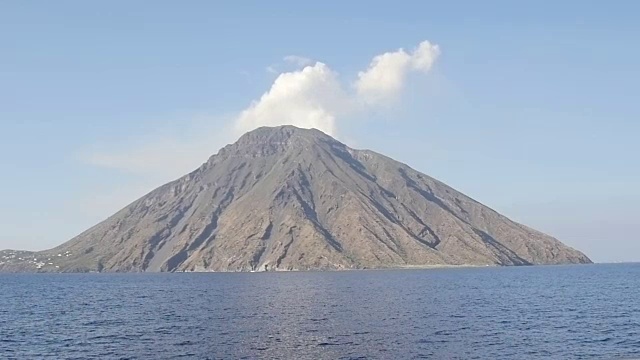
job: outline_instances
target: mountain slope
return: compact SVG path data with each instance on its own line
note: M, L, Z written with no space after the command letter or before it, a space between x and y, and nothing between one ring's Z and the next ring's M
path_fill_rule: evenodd
M438 265L510 265L584 263L591 262L585 255L544 234L514 222L442 183L389 158L371 151L352 149L319 131L283 126L272 128L260 128L244 135L235 143L225 147L194 172L155 190L70 241L50 250L32 253L0 252L0 271L239 271L373 268Z

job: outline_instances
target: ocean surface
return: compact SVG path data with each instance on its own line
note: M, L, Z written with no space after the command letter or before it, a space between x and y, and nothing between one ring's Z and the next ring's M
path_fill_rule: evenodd
M458 268L419 270L278 273L68 274L0 275L0 359L170 359L177 358L210 359L584 359L640 359L640 264L498 268Z

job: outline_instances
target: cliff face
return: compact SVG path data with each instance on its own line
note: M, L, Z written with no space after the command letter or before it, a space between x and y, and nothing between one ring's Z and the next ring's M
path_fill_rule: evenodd
M244 135L235 143L223 148L198 169L180 179L158 188L82 234L56 248L38 253L0 251L0 271L229 271L383 268L390 267L440 265L508 265L590 263L586 256L549 236L514 222L442 183L403 164L371 151L352 149L319 131L282 126L274 128L260 128Z

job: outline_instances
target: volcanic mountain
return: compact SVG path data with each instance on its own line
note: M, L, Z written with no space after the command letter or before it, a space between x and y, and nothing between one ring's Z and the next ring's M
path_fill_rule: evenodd
M39 252L5 251L0 253L0 271L100 272L319 270L412 267L448 265L513 265L591 263L585 255L540 232L514 222L446 185L403 164L372 151L352 149L320 131L281 126L259 128L244 135L235 143L224 147L199 168L186 176L158 188L77 237L53 249Z

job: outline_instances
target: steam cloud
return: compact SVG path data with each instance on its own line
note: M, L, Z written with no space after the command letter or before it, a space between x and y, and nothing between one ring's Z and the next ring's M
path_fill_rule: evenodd
M286 56L284 61L304 67L299 70L283 73L278 76L269 90L240 114L235 123L235 131L240 134L262 126L292 125L305 128L316 128L334 136L337 131L337 122L350 113L394 101L400 94L410 73L428 73L440 53L439 46L423 40L413 51L408 53L403 49L375 56L366 70L358 73L357 80L348 88L343 85L338 74L332 70L325 64L320 62L310 65L311 59L295 56Z

